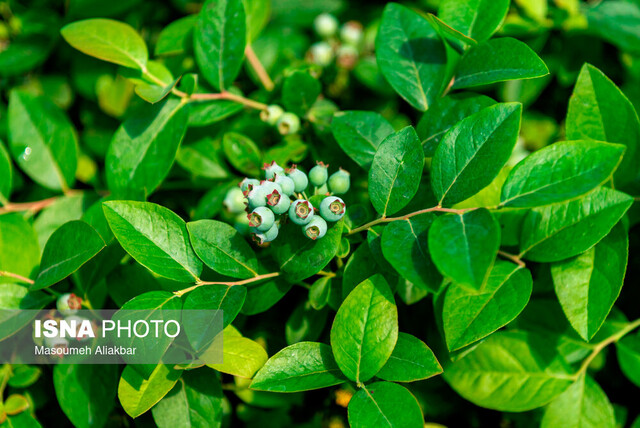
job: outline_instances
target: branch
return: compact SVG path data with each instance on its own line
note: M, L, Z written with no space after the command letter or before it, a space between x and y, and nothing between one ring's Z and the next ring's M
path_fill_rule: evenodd
M524 262L521 260L520 256L511 254L501 250L499 250L498 253L499 255L512 261L518 265L519 266L524 268L526 266Z
M190 287L180 290L174 292L175 295L179 297L196 289L203 285L225 285L230 286L243 285L279 276L281 274L278 272L271 273L260 275L247 279L239 281L231 282L217 282L199 281L194 285Z
M0 277L9 277L14 278L26 283L30 284L34 284L34 281L21 275L5 271L0 271Z
M3 214L11 212L27 211L31 211L35 212L41 210L46 207L50 205L58 199L58 196L53 197L38 201L19 203L7 203L4 207L0 208L0 214Z
M364 225L350 231L347 235L351 235L368 229L378 224L391 222L401 220L406 220L414 216L430 212L441 212L461 214L465 212L477 209L477 208L454 209L450 208L444 208L440 206L436 206L434 207L421 210L408 214L404 216L396 217L382 217L372 221Z
M273 90L275 85L269 76L267 72L252 48L250 44L247 44L245 50L245 54L248 61L251 66L256 73L258 77L265 89L269 92Z

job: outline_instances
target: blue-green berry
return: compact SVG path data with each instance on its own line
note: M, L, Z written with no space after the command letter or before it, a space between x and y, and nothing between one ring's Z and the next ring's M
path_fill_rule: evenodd
M324 38L328 38L332 37L336 34L338 27L338 21L332 14L328 13L322 13L314 18L314 28L316 32L320 37Z
M289 217L295 224L300 225L305 225L309 223L314 216L314 209L312 205L308 200L298 199L292 203L289 209Z
M277 123L277 127L278 131L281 135L285 135L294 134L298 132L300 128L300 120L298 116L293 113L288 112L283 114L280 118Z
M288 196L280 193L274 190L274 192L268 196L267 201L269 208L276 214L283 214L288 211L290 207L291 201Z
M314 186L319 187L326 183L328 178L328 165L326 165L322 162L318 162L317 165L312 168L309 173L309 180Z
M320 215L326 220L330 222L335 222L341 219L344 215L346 211L346 206L342 199L338 197L334 196L330 196L322 200L320 207Z
M256 207L248 216L249 222L249 226L254 228L260 232L264 232L270 229L273 225L275 221L275 216L273 212L269 208L265 207Z
M265 192L261 185L255 186L249 186L249 189L245 192L245 196L248 202L248 209L252 210L258 207L262 207L267 205L267 201Z
M265 232L260 232L254 231L252 234L252 239L260 245L270 242L276 239L278 235L279 231L279 225L275 222L270 229Z
M324 237L326 233L327 229L327 223L322 217L318 216L314 216L309 223L303 226L303 231L306 236L311 239L314 240Z
M346 171L340 168L338 171L331 175L328 181L329 190L334 194L345 194L349 190L350 186L350 174Z
M264 172L265 170L266 179L268 180L272 179L275 175L277 173L281 174L284 173L284 169L280 166L274 161L270 162L272 163L265 163L263 167Z
M284 112L284 110L278 105L269 105L266 109L261 111L260 116L261 120L271 125L275 125Z
M252 186L256 186L260 184L260 181L256 179L248 178L244 178L239 184L240 189L244 192L248 190L250 185Z
M245 203L245 197L243 191L238 187L232 187L227 193L223 202L223 204L229 212L235 214L244 212L246 206Z
M271 180L265 180L261 182L260 186L263 191L267 197L276 190L280 194L284 192L283 191L280 185Z
M294 164L291 168L286 171L288 177L292 179L294 183L295 187L294 186L294 191L299 193L305 191L309 183L307 175L296 167Z
M82 298L72 293L67 293L58 297L56 304L58 311L64 316L74 315L82 306Z
M283 173L277 173L275 176L275 183L279 185L282 189L283 194L289 196L293 195L295 189L295 185L294 181Z

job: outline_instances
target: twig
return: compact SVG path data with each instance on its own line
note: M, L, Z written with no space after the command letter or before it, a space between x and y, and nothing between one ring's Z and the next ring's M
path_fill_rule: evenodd
M5 271L0 271L0 277L4 276L5 277L9 277L14 278L26 283L30 284L34 284L34 281L21 275Z
M32 211L36 212L50 205L60 197L58 196L53 197L38 201L19 203L7 203L4 207L0 208L0 214L11 212L28 211Z
M511 254L501 250L499 250L498 253L499 255L512 261L521 267L526 267L525 263L521 260L520 256L518 255Z
M378 224L391 222L401 220L406 220L414 216L426 213L433 212L441 212L450 213L461 214L465 212L477 209L477 208L454 209L452 208L444 208L440 206L429 208L421 210L408 214L404 216L396 217L382 217L372 221L350 231L347 235L351 235L368 229Z
M239 281L231 282L217 282L199 281L194 285L190 287L180 290L174 292L175 295L179 297L194 290L199 287L203 285L225 285L230 286L243 285L279 276L281 274L278 272L271 273L260 275L247 279Z
M266 70L255 53L250 44L247 44L245 50L245 54L248 61L251 66L256 73L259 79L264 87L267 91L272 91L275 85L269 76Z

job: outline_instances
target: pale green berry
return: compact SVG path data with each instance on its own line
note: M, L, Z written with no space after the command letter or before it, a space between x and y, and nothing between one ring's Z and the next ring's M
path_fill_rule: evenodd
M249 220L245 212L242 214L238 214L235 218L235 220L233 226L241 235L245 236L249 233L250 229L249 224Z
M332 37L336 34L338 27L338 21L332 14L326 13L322 13L314 18L314 28L316 32L320 37L324 38L328 38Z
M270 229L273 225L275 221L275 216L273 212L267 207L256 207L248 216L249 222L249 226L255 229L260 232L264 232Z
M331 175L328 181L329 190L334 194L345 194L349 190L350 186L350 174L346 171L340 168L338 171Z
M298 132L300 128L300 120L298 116L293 113L286 112L282 115L278 121L277 126L278 130L281 135L285 135L294 134Z
M280 173L280 174L284 173L284 169L280 166L274 161L270 162L272 163L265 163L263 167L264 172L265 170L266 179L269 180L273 178L276 173Z
M275 125L284 112L284 110L278 105L269 105L266 109L261 111L260 116L261 120L271 125Z
M357 62L358 58L358 50L354 47L350 45L341 45L337 52L337 56L336 63L341 67L350 70L354 68Z
M229 212L235 214L244 212L246 207L245 202L245 197L243 191L237 187L232 187L227 193L223 202L223 204Z
M351 45L355 46L359 45L362 40L363 36L363 32L362 23L355 21L347 21L342 27L340 32L340 36L343 42Z
M45 337L44 340L44 346L48 348L68 348L69 344L69 342L66 338L56 337Z
M303 226L303 231L306 236L311 239L314 240L324 237L326 233L327 229L327 223L322 217L318 216L314 216L309 223Z
M267 197L267 203L269 207L276 214L282 214L288 211L290 206L291 202L288 196L278 192L275 190Z
M259 186L249 186L249 190L244 193L246 197L248 202L248 209L252 210L258 207L265 206L267 205L266 195L262 186L258 185Z
M312 168L309 173L309 180L314 186L319 187L326 183L328 178L328 165L326 165L322 162L317 162L317 165Z
M283 191L280 185L271 180L265 180L263 181L262 181L260 186L263 191L267 197L274 191L276 191L282 195Z
M335 222L341 219L344 215L346 211L346 206L344 202L338 197L334 196L330 196L322 200L320 204L320 215L327 221L331 222Z
M56 304L58 310L63 316L74 315L82 306L82 298L72 293L67 293L58 297Z
M249 186L256 186L260 184L260 181L256 179L248 178L244 178L239 184L239 188L244 192L248 190Z
M289 216L293 223L300 225L305 225L309 223L314 216L314 209L312 205L308 200L298 199L292 203L289 209Z
M260 245L270 242L276 239L278 235L279 231L279 225L275 222L272 227L268 231L264 232L260 232L254 231L252 234L252 239Z
M326 183L321 186L316 188L315 190L315 194L318 195L325 195L329 193L327 183Z
M282 189L283 194L289 196L293 195L295 189L295 185L294 181L283 173L277 173L275 176L275 183L279 185Z
M294 183L295 187L294 186L294 191L299 193L305 191L308 185L309 181L307 175L303 172L298 169L295 164L291 168L286 171L288 177L292 179Z
M332 47L326 42L319 42L312 45L309 50L308 55L309 58L312 63L320 67L327 67L333 61L334 55Z

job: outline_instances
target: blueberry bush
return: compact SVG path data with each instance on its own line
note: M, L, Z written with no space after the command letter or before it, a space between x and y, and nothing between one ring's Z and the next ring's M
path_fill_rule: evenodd
M154 365L0 365L0 427L7 427L385 427L640 427L640 315L638 287L640 172L640 6L639 0L421 0L397 3L338 0L68 0L0 1L0 309L57 309L67 317L80 308L215 309L224 310L224 361L206 366ZM0 316L0 343L25 327L30 320ZM65 340L52 340L50 345L65 347Z

